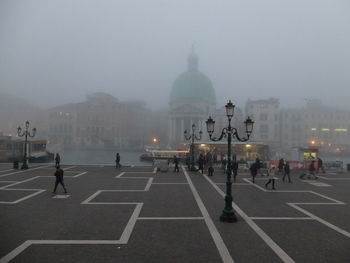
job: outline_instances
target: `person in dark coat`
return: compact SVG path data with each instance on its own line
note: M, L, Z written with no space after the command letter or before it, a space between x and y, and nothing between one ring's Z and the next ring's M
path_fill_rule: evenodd
M226 172L226 167L227 161L225 157L223 157L222 160L222 167L225 172Z
M284 164L284 160L282 157L279 161L278 166L278 171L280 175L283 173Z
M238 171L238 161L237 163L236 159L234 159L231 164L233 176L234 181L236 181L236 179Z
M255 162L251 164L250 171L252 176L252 180L254 184L255 182L255 178L257 174L257 166L256 162Z
M190 170L191 164L191 159L190 155L187 155L186 158L186 164L188 168L188 170Z
M320 168L322 172L322 173L326 173L325 172L322 159L318 157L317 160L317 164L318 164L317 168L316 173L319 173Z
M52 193L56 194L56 191L58 184L61 184L64 190L64 193L67 193L67 190L64 184L63 175L64 177L64 171L59 167L61 166L57 166L56 169L56 171L54 175L55 175L56 179L54 189Z
M260 159L258 158L257 157L255 161L257 169L257 174L260 174L262 177L263 175L261 172L262 165Z
M121 166L120 161L121 157L120 159L120 154L118 153L116 153L116 159L115 160L116 164L116 168L120 168Z
M173 162L175 166L174 168L174 172L175 172L179 173L179 169L178 164L179 164L179 160L176 155L174 155Z
M56 153L55 162L55 167L61 166L60 165L60 157L59 153Z
M286 176L288 176L288 182L291 183L290 174L290 166L288 160L285 164L284 169L284 174L282 179L284 183L284 181Z
M208 176L213 176L214 170L213 166L209 166L208 171Z
M204 172L204 157L201 153L198 160L199 169L203 175Z
M315 161L313 160L310 165L309 168L309 174L308 178L311 179L311 175L314 179L318 179L318 178L315 174L315 169L316 171L315 165Z

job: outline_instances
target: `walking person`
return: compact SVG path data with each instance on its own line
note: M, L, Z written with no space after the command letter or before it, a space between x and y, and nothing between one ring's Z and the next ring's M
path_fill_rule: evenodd
M284 174L282 179L284 183L284 181L286 176L288 176L288 182L291 183L290 174L290 166L288 160L285 164L284 169Z
M261 172L262 165L260 159L257 157L255 161L257 169L257 174L261 175L262 177L263 175Z
M191 159L190 155L187 155L186 158L186 164L188 168L189 171L191 167Z
M209 166L208 171L208 176L213 176L214 170L213 166Z
M203 175L204 172L204 157L201 153L198 160L199 169Z
M121 166L120 161L121 157L120 159L120 154L118 153L116 153L116 159L115 160L116 164L116 168L120 168Z
M56 171L54 175L56 178L54 189L52 193L56 194L56 191L58 184L61 184L64 190L64 193L67 193L67 190L64 184L63 175L64 177L64 171L59 167L61 166L56 166Z
M316 171L315 166L315 161L313 160L310 165L309 168L309 172L308 179L311 179L311 175L314 179L318 179L318 178L315 174L315 169Z
M173 162L175 166L174 168L174 172L175 172L179 173L179 169L178 164L179 164L179 160L176 155L174 155Z
M323 160L322 159L318 157L317 160L317 165L318 163L316 173L319 173L320 168L322 172L322 173L326 173L325 172L323 164Z
M55 167L59 167L60 165L60 158L61 160L59 153L56 153L55 162Z
M231 164L232 171L233 175L234 183L236 180L236 179L238 171L238 161L237 163L236 159L234 159Z
M275 180L277 179L276 174L276 168L275 166L271 166L273 167L269 168L267 172L268 180L265 185L265 187L266 189L271 182L272 182L272 190L275 190Z
M224 171L225 173L226 171L226 169L227 161L225 157L223 157L222 160L222 167Z
M278 171L280 175L283 173L284 164L284 160L282 157L279 161L278 166Z
M255 185L255 178L257 174L258 169L257 168L257 163L255 162L251 164L250 171L252 176L252 180Z

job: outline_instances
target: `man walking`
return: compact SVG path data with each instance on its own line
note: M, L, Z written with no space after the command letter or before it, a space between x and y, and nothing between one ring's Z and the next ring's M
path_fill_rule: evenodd
M278 169L279 175L282 175L284 166L284 160L282 157L279 161L278 165Z
M261 172L261 167L262 165L260 159L257 157L255 161L257 170L257 174L260 174L262 177L263 175Z
M234 181L235 183L238 171L238 161L237 163L236 159L234 159L231 164L233 176Z
M178 164L179 164L179 160L175 154L174 157L173 162L175 166L174 168L174 172L175 172L179 173L179 169Z
M310 165L309 168L309 175L308 177L310 180L312 175L314 179L315 179L319 178L315 175L315 169L316 171L315 166L315 161L313 160Z
M118 153L116 153L116 161L115 159L116 164L116 168L120 168L121 167L120 160L120 154Z
M52 193L56 194L56 191L58 184L61 184L64 190L64 193L67 193L67 190L64 184L63 178L64 172L60 167L61 166L56 166L56 171L54 175L55 175L56 179L54 189Z
M255 178L257 174L257 162L256 164L255 162L251 164L250 170L252 177L252 182L255 183Z
M199 172L200 170L203 175L204 171L204 157L201 153L198 160L199 170Z
M290 166L288 160L285 164L284 169L284 174L282 179L284 183L284 181L286 176L288 176L288 182L291 183L290 174Z
M322 172L322 173L326 173L325 172L322 159L318 157L317 160L317 164L318 164L317 168L316 173L319 173L320 168Z
M61 166L60 165L60 157L59 153L56 153L55 162L55 167Z

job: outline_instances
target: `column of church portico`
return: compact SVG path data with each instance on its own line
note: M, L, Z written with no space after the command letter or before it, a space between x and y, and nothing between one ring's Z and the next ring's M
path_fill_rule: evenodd
M172 130L172 119L169 119L168 122L168 132L169 130L168 137L168 145L170 145L172 141L172 133L173 135Z
M176 118L174 118L173 121L173 136L172 143L173 145L176 140Z
M182 140L182 136L181 138L182 134L181 129L182 124L182 120L180 117L177 122L177 144L180 144L178 143Z

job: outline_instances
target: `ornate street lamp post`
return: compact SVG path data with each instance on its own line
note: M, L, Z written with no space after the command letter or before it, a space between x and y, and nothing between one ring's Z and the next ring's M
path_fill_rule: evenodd
M28 122L30 121L26 121L25 126L25 132L24 130L22 134L22 128L20 127L17 128L18 136L21 137L25 136L24 153L23 161L23 165L22 165L21 169L28 169L27 160L27 142L28 136L30 137L34 137L36 132L36 128L33 128L31 133L28 131L30 123Z
M196 128L195 124L192 124L192 131L190 135L187 135L187 130L184 131L184 136L186 140L191 141L190 150L191 157L190 164L190 171L196 171L195 165L194 150L194 140L201 140L202 135L202 131L199 131L199 135L197 136L195 133L195 128Z
M220 220L226 222L236 222L237 218L233 209L232 204L233 199L232 195L231 162L231 145L232 137L236 138L240 142L248 141L253 129L254 122L248 117L245 122L246 135L247 136L243 138L239 137L237 129L231 126L231 120L234 114L234 110L235 104L234 106L230 100L225 106L226 110L226 114L228 118L228 127L223 128L221 134L219 138L212 137L214 130L215 122L210 116L206 123L207 127L207 131L209 134L210 140L215 141L219 141L227 137L228 146L227 161L227 176L226 187L225 206L220 217Z

